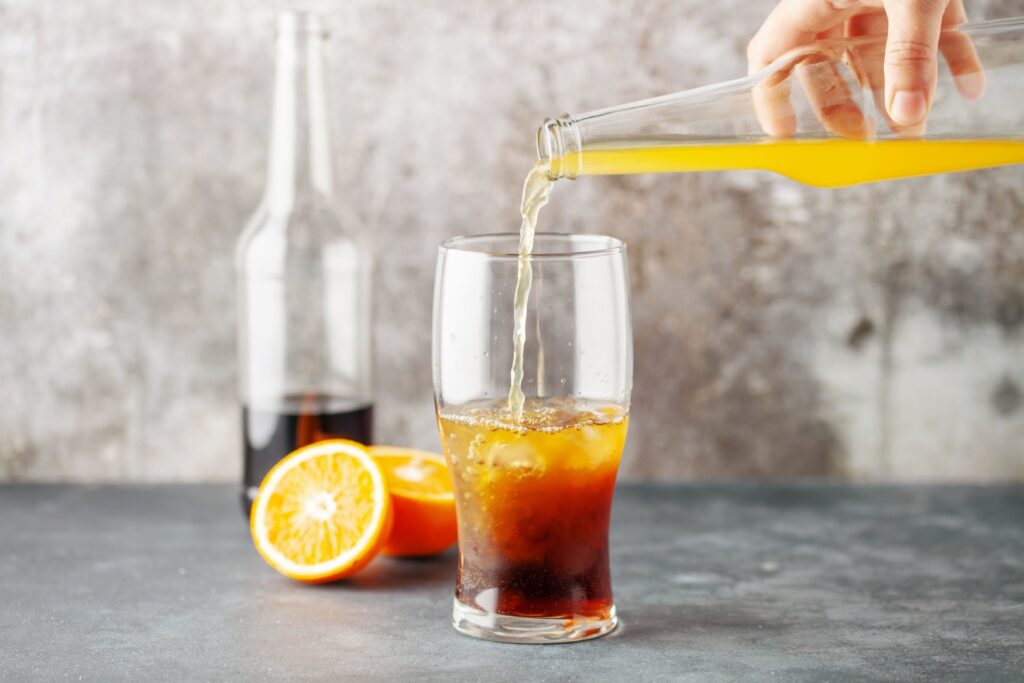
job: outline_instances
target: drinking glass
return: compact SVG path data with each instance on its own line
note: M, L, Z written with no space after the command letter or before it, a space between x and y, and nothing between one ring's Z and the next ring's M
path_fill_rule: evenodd
M527 310L523 391L527 399L521 417L509 410L510 369L513 357L513 307L519 258L517 234L456 237L440 246L435 287L433 335L433 375L440 436L454 482L459 530L459 570L452 615L454 628L467 635L505 642L543 643L581 640L609 633L617 623L610 578L608 531L614 483L627 432L632 373L632 344L626 247L620 240L604 236L537 233L530 261L533 275Z

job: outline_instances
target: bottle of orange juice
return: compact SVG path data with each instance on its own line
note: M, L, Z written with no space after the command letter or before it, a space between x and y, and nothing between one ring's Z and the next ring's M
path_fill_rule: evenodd
M1024 17L972 24L942 32L939 51L956 62L956 52L975 51L982 67L964 72L961 59L956 74L944 63L940 64L935 98L925 125L899 128L886 115L882 90L885 35L822 40L790 52L762 71L737 80L573 116L567 115L545 121L538 133L538 154L551 179L598 175L744 169L773 171L809 185L835 187L890 179L1024 163Z

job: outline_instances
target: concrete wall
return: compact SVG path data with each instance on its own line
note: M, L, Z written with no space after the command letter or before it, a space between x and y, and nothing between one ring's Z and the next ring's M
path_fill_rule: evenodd
M547 229L612 233L631 244L637 366L634 415L624 474L629 477L826 476L889 480L1024 480L1024 167L828 191L753 172L581 180L558 187L542 222ZM274 4L242 1L0 0L0 388L0 480L233 480L240 468L235 376L232 245L261 192L269 118ZM744 72L744 44L770 7L770 0L603 0L454 2L450 0L355 0L311 5L329 14L339 55L334 71L347 197L379 244L379 435L385 441L436 448L428 354L435 245L455 233L515 229L519 184L533 157L533 131L546 115L588 109L736 77ZM1008 16L1021 8L1010 0L969 2L974 18Z

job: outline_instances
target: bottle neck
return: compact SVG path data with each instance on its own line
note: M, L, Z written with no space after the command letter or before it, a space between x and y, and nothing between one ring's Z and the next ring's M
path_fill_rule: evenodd
M552 180L563 178L575 179L582 172L582 141L577 121L567 113L557 118L545 120L538 131L537 144L538 159L549 166L548 175Z
M325 82L324 57L327 35L321 18L313 13L285 12L279 16L277 29L275 79L272 126L265 198L268 208L275 213L289 213L300 203L331 203L334 198L334 178L330 149L327 94Z

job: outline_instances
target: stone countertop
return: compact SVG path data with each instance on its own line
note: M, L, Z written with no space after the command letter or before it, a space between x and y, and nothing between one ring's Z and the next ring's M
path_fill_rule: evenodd
M7 680L583 680L934 680L1020 680L1024 673L1024 487L855 486L813 483L622 485L617 494L612 531L613 577L622 626L611 636L582 643L552 646L503 645L474 640L455 633L448 621L455 571L455 552L425 561L379 559L351 581L320 587L302 586L276 574L254 553L233 486L100 487L11 485L0 487L0 678Z

